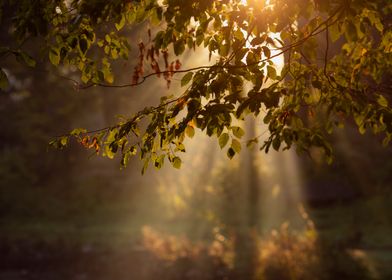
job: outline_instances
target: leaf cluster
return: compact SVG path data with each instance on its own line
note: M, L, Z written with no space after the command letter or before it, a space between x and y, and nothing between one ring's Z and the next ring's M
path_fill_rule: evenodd
M182 91L175 95L166 95L157 106L148 107L113 126L96 131L75 131L51 143L58 148L66 145L69 137L74 137L86 147L110 158L121 153L121 164L125 166L132 155L138 154L145 163L144 171L151 162L159 169L166 159L177 169L181 164L180 153L185 151L184 138L192 138L197 129L217 138L221 149L225 148L229 158L240 152L244 132L237 123L250 114L262 119L268 128L269 135L259 147L267 153L271 147L276 150L295 147L298 152L306 152L313 147L323 148L328 161L332 160L332 149L327 136L347 122L355 123L360 133L368 131L382 135L386 146L392 138L392 118L391 101L392 38L390 17L392 6L388 1L335 0L331 1L302 0L293 2L286 0L256 1L225 0L181 1L177 0L97 1L71 1L69 5L61 1L38 1L29 7L24 3L15 14L15 33L20 40L39 35L45 37L48 56L53 65L70 65L79 69L81 81L86 84L83 88L94 86L121 87L138 85L151 76L164 77L169 88L172 76L183 74L181 81ZM111 67L111 61L128 58L131 44L123 31L146 21L154 28L148 29L148 41L138 43L139 58L130 84L116 86ZM198 48L208 49L209 57L218 57L208 65L202 65L189 69L182 69L179 60L168 61L169 54L179 57L187 50L193 51ZM31 67L34 63L27 53L17 50L14 54ZM6 72L0 71L1 88L7 88ZM284 67L280 70L275 59L284 56ZM257 143L259 138L247 139L248 146ZM33 19L39 9L42 19ZM43 19L46 28L40 28Z

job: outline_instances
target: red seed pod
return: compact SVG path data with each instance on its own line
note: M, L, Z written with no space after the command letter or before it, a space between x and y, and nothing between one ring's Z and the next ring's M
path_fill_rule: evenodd
M163 72L163 75L165 80L169 80L170 79L169 74L169 72L167 72L167 68L165 72Z
M85 138L84 136L80 142L84 147L88 147L89 145L90 138L89 136L85 136Z
M137 66L136 66L134 70L134 72L132 78L132 85L136 85L138 83L139 77L139 70Z
M154 46L152 46L150 50L150 54L151 60L155 60L154 56L155 52Z
M140 55L143 56L144 56L145 48L145 46L143 42L141 42L138 44Z
M168 54L167 50L162 50L163 57L164 57L165 66L167 69L169 65L168 60Z
M173 75L174 69L174 62L171 62L169 69L169 76L171 77Z
M88 148L94 148L97 143L97 139L98 138L94 137L91 142L88 146Z
M159 64L157 64L156 66L156 70L157 76L159 79L161 75L160 76L161 70L160 72Z
M177 59L175 62L175 70L179 70L180 69L182 65L180 61Z
M158 63L154 60L153 62L152 60L151 66L154 71L154 72L158 74L157 76L160 77L160 69Z
M147 61L151 58L152 61L152 56L151 49L148 49L147 52L146 59Z

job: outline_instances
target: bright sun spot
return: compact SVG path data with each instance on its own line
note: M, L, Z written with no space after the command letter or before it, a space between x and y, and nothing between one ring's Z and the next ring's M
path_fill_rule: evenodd
M270 4L270 0L264 0L266 1L259 0L258 2L262 3L266 6ZM248 6L248 1L246 0L241 0L240 3L246 6L247 4Z

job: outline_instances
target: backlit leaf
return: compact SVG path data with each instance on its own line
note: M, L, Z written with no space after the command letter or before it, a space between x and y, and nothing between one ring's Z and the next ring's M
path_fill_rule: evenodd
M181 168L182 160L178 157L174 157L172 160L172 164L174 168L180 169Z
M189 73L185 74L181 80L181 86L184 86L188 84L191 80L193 76L193 73L191 72L187 72Z
M238 140L234 139L232 139L231 149L232 147L233 149L236 153L240 153L241 149L241 144Z
M272 79L275 80L276 80L277 76L277 73L275 67L274 67L270 65L268 65L267 68L267 76Z
M49 59L52 64L56 66L59 65L60 61L60 57L59 53L57 49L51 49L49 52Z
M379 95L377 100L378 104L382 106L383 107L388 107L388 101L383 95Z
M193 126L188 125L185 130L186 135L190 138L194 138L193 137L195 134L195 130Z
M220 148L222 149L226 146L228 142L230 137L229 137L228 133L222 133L220 136L218 141L219 143Z
M236 126L232 126L234 127L231 127L231 129L235 137L236 136L237 138L241 138L245 133L244 130L240 127Z

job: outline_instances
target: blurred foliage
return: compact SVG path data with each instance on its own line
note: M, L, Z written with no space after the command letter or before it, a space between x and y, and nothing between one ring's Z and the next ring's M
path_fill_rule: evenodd
M319 239L314 228L310 227L301 233L289 228L288 223L283 223L279 230L274 230L270 233L257 240L258 245L257 249L259 253L256 260L257 276L253 279L264 279L268 280L279 279L290 279L294 280L301 279L372 279L365 266L340 248L332 246ZM215 230L214 239L209 243L194 244L188 239L165 234L146 227L143 231L143 244L147 250L155 255L162 261L168 263L167 268L160 273L165 279L235 279L234 262L234 242L233 236L226 237L221 234L219 228Z
M314 228L310 228L302 233L294 232L290 230L287 223L281 225L280 231L273 230L269 237L261 241L260 249L261 255L260 261L261 273L260 279L370 279L368 273L363 265L351 257L346 252L330 244L326 247L324 241L319 239Z

